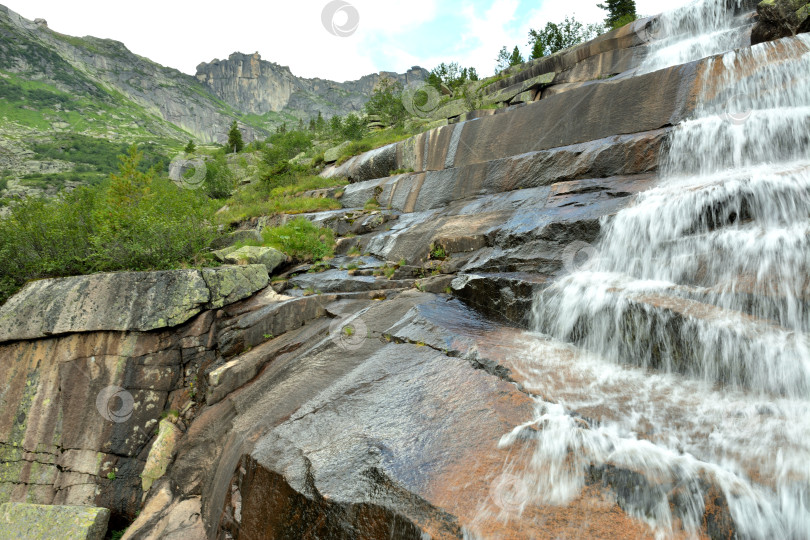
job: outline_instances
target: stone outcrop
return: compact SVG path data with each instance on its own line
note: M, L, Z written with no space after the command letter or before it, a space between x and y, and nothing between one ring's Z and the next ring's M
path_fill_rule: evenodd
M222 260L227 263L232 264L261 264L265 266L268 273L271 273L283 263L287 261L287 256L274 248L246 246L238 249L230 250L222 255Z
M183 431L201 383L199 372L216 359L214 340L217 325L213 311L247 297L266 286L269 278L263 265L184 271L107 274L34 282L3 306L0 345L0 410L11 411L0 419L0 499L45 504L92 505L110 508L117 519L134 516L142 499L141 473L148 460L154 432L164 410L182 414L178 423ZM160 459L152 469L160 470Z
M240 267L223 267L218 269L170 271L146 273L130 272L103 274L46 280L32 282L0 308L0 341L35 339L53 335L100 331L146 331L177 326L189 320L203 310L222 306L242 299L265 287L270 279L264 264Z
M751 42L755 44L778 39L810 31L810 3L800 0L762 0L757 6L758 20L752 31Z

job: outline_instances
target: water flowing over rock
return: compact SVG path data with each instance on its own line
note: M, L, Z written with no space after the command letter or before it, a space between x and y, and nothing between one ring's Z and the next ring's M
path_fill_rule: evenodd
M562 501L577 492L582 482L574 469L565 469L563 448L573 449L582 466L620 463L662 487L642 500L628 503L631 511L651 518L658 528L669 534L678 523L692 535L702 527L707 483L715 486L725 499L736 535L747 538L802 538L810 531L810 513L806 506L810 431L807 416L810 382L807 303L810 164L808 160L810 115L810 37L800 36L728 53L708 60L700 78L700 104L693 117L674 128L661 183L641 195L607 224L588 264L538 294L534 312L535 328L597 354L600 364L577 362L571 371L601 371L600 379L615 382L590 388L588 397L571 395L566 401L567 408L595 399L608 409L620 397L611 384L634 384L634 404L643 395L649 402L641 409L624 406L585 432L555 403L538 404L537 423L544 431L533 460L559 472L550 478L537 468L532 479L556 488ZM691 486L674 509L665 483ZM661 374L639 382L636 368L651 369ZM711 438L698 435L711 423ZM681 426L676 418L690 418Z
M505 107L461 114L450 106L440 127L327 167L322 175L350 179L339 199L344 208L302 216L341 235L333 260L272 270L285 273L270 283L265 265L148 274L115 274L33 282L0 310L0 500L109 507L115 523L130 523L126 539L399 538L701 538L802 539L810 537L810 400L810 318L807 297L810 263L810 36L798 34L751 46L755 4L748 1L702 0L667 14L634 22L584 44L509 70L484 93ZM260 78L278 68L241 55L205 72L239 68ZM259 87L254 80L243 91L222 87L243 100ZM263 97L266 107L285 92Z

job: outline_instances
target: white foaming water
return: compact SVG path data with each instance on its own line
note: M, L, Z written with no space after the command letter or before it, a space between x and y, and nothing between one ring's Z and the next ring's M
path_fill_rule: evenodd
M662 181L603 225L603 235L587 268L560 279L536 298L533 314L536 329L553 338L532 340L521 373L527 389L538 396L535 419L502 438L503 447L519 444L528 426L537 430L536 444L524 478L533 503L566 504L580 493L590 467L606 467L617 483L630 482L631 490L618 498L625 509L651 525L661 538L680 532L696 537L703 524L707 491L722 494L738 538L810 539L810 192L810 37L801 36L734 52L708 62L696 117L676 127L662 170Z
M690 4L662 14L658 16L649 32L651 41L649 55L639 69L639 73L647 73L668 67L685 63L734 49L742 45L745 38L746 20L741 16L733 15L741 6L744 0L696 0Z

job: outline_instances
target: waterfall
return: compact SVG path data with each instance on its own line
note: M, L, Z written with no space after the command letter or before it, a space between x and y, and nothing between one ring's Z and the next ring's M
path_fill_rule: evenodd
M527 389L537 396L536 418L503 437L501 445L508 448L523 438L528 427L536 431L537 441L523 477L532 504L565 504L581 493L587 472L593 467L628 471L642 479L622 502L627 511L650 524L661 537L683 533L698 536L710 486L722 492L739 538L810 538L810 194L810 36L800 36L729 52L706 61L702 71L700 104L694 117L674 128L658 184L602 225L602 234L587 260L537 296L532 310L536 336L528 338L523 370ZM729 50L739 38L740 20L724 18L725 3L703 1L660 17L662 30L668 37L653 52L642 71Z
M648 56L639 69L639 73L648 73L670 66L682 64L734 49L745 44L747 37L746 31L751 23L745 15L733 15L742 7L745 0L696 0L687 5L662 14L654 19L647 32L650 43Z

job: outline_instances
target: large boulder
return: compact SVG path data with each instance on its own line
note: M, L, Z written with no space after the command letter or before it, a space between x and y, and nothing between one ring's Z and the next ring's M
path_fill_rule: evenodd
M332 163L337 161L343 151L351 145L350 141L345 141L345 142L335 147L333 147L325 151L324 156L324 161L327 163Z
M110 515L110 511L104 508L73 506L52 506L17 503L5 503L0 506L0 538L9 539L44 540L59 538L75 540L102 540L105 536Z
M287 260L287 256L280 251L269 247L245 246L244 247L230 251L223 256L224 262L237 265L244 264L259 264L264 265L270 274L279 266Z
M810 3L803 0L764 0L757 5L759 20L752 30L751 43L756 44L795 35L799 33L810 31Z
M208 270L181 270L150 272L120 272L35 281L29 284L0 308L0 342L41 338L52 335L99 331L147 331L176 326L184 323L205 309L222 306L242 299L265 287L269 280L266 268L258 266L226 267Z

